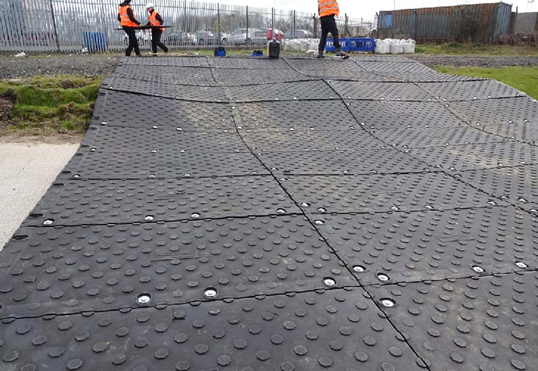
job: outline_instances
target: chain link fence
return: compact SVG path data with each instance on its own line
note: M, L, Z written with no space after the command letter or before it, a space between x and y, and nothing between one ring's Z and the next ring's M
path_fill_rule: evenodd
M0 0L0 52L98 52L123 50L127 44L126 35L119 28L117 17L120 0ZM280 39L316 37L320 35L320 27L316 14L310 14L289 10L279 10L183 0L159 0L156 7L163 17L168 27L162 38L172 48L213 47L217 45L238 46L263 46L271 36L273 22L276 29L274 37ZM338 20L341 33L345 36L364 36L370 33L374 23L357 18L350 18L345 15ZM147 23L148 17L144 2L134 0L133 7L136 17L143 24ZM137 35L142 49L149 49L151 42L150 31L140 30Z

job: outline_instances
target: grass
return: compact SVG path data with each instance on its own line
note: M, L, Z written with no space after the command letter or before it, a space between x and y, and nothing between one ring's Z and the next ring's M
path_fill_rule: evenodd
M21 131L27 131L33 134L56 134L81 133L86 131L90 123L102 78L86 77L66 75L62 76L38 76L30 79L14 80L0 80L0 98L10 101L13 105L9 122L0 122L0 126L6 133Z
M463 43L453 42L449 43L440 44L426 43L417 45L416 50L417 53L439 55L469 55L516 56L520 56L524 55L529 56L538 56L538 49L536 46L526 45L489 45L477 43Z
M469 67L459 68L444 66L440 66L435 68L436 70L443 73L473 77L477 77L495 79L513 87L527 94L535 99L538 99L538 67L509 67L495 68Z

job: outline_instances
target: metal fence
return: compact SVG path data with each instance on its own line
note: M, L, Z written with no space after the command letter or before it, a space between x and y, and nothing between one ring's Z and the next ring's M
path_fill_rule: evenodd
M126 47L127 42L124 32L116 30L119 26L117 19L120 0L0 0L0 52L79 52L83 50L88 52L119 51ZM274 35L278 38L294 38L320 36L320 26L316 14L303 13L295 11L278 10L212 3L204 3L185 0L158 0L157 9L163 17L167 26L172 26L164 32L163 39L172 47L204 47L222 44L229 45L261 45L267 43L268 29L273 26L282 32ZM350 18L345 15L339 19L340 32L348 36L365 36L372 30L374 23L357 18ZM142 24L147 23L148 15L142 1L134 0L133 7L136 17ZM142 48L149 48L151 36L149 31L138 31L138 38Z

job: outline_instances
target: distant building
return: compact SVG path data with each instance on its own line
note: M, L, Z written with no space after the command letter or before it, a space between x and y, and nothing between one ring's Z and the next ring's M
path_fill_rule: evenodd
M531 13L518 13L514 33L522 35L533 35L538 36L538 12Z
M388 11L380 11L378 18L378 38L412 38L418 41L445 42L449 41L493 43L510 32L512 5L501 2L496 3L469 5Z

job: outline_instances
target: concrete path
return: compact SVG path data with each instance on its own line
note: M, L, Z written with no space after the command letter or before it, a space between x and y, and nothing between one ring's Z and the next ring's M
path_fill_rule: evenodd
M0 143L0 250L1 250L46 191L50 185L78 148L78 144L35 144L13 143Z

